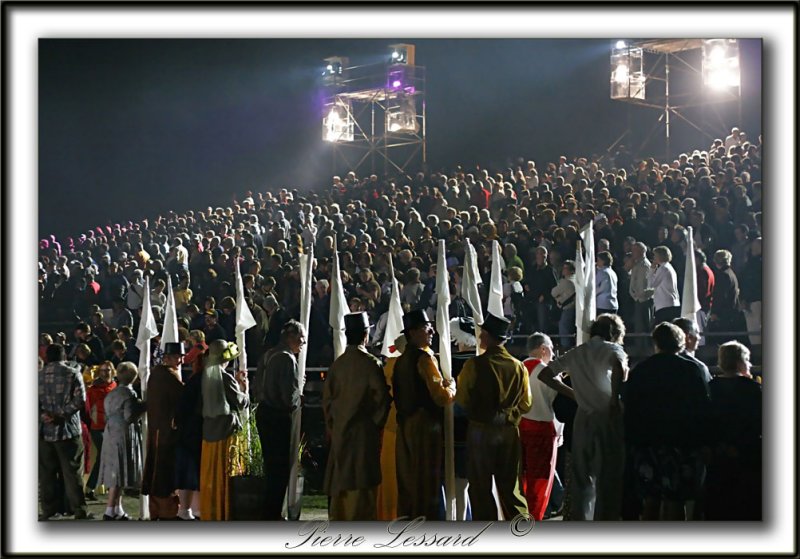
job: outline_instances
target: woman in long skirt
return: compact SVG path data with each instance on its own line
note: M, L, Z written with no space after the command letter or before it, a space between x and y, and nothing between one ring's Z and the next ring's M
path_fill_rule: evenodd
M230 492L229 479L230 453L234 437L242 425L237 414L249 405L247 373L243 371L236 372L236 376L225 370L227 364L239 355L239 350L236 344L216 339L209 346L201 381L203 424L200 481L200 505L202 513L202 520L228 520L230 516Z
M121 501L122 488L138 488L142 478L142 447L141 434L137 426L139 419L145 410L145 405L137 396L131 385L139 374L137 368L132 362L122 362L117 368L117 376L118 386L107 395L104 402L106 419L98 478L98 484L102 484L109 488L107 506L103 520L130 520L129 516L124 512Z

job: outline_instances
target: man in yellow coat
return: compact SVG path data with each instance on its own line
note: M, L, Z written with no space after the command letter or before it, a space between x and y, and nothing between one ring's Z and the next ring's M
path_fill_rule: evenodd
M469 421L467 433L467 473L473 520L498 520L497 508L492 492L492 475L495 480L501 509L505 520L528 512L527 502L520 489L519 476L521 465L521 450L518 426L522 415L530 410L532 403L527 368L511 355L504 346L510 322L506 319L489 314L480 328L480 343L485 352L467 361L461 370L456 401L466 411Z
M389 388L385 382L383 370L379 360L365 350L370 325L366 312L345 315L346 350L331 366L323 388L323 410L330 441L330 447L325 477L324 490L330 497L329 520L365 521L377 519L376 508L377 487L381 482L380 457L381 431L387 419L390 403Z

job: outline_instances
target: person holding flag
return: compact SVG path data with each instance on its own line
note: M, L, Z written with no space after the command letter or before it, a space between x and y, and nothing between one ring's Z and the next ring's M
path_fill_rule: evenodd
M291 319L282 327L280 344L262 358L257 371L253 391L254 399L259 403L256 412L256 423L262 448L267 489L265 520L282 520L282 505L288 486L291 467L291 445L293 416L300 414L302 402L301 376L297 357L306 342L306 330L300 322Z
M444 422L443 407L454 401L456 394L455 382L443 377L431 347L434 330L425 310L417 309L403 315L404 334L407 340L407 348L396 362L393 380L393 392L397 410L398 428L396 449L398 492L398 516L406 516L411 518L424 517L429 520L438 520L444 444Z
M459 376L459 388L456 398L457 402L467 413L469 420L467 439L469 494L473 520L498 520L498 509L493 492L492 475L496 483L497 497L503 517L509 519L528 512L527 502L520 489L521 447L518 426L522 415L531 409L531 396L526 366L509 354L504 345L508 338L509 321L490 312L481 326L480 343L485 352L471 359L464 364Z
M388 418L383 430L381 449L381 484L378 489L377 500L377 520L394 520L397 516L398 490L396 464L397 418L395 405L392 398ZM384 375L386 383L391 389L395 365L398 358L405 350L407 344L406 337L402 332L403 324L402 319L403 315L400 300L398 283L394 273L392 258L389 253L389 267L392 286L390 294L390 303L386 318L382 350L382 354L386 359L384 367Z
M175 493L175 456L178 439L177 432L174 428L176 411L180 401L184 386L181 380L180 368L184 354L183 344L178 342L169 342L165 344L162 363L153 368L146 384L148 429L146 447L146 457L143 474L142 493L149 496L149 515L152 520L175 520L178 512L178 499Z
M365 347L368 339L370 324L367 314L362 312L345 315L345 331L347 346L344 352L332 365L324 384L322 400L327 432L330 437L330 448L325 476L324 491L330 496L329 521L365 521L377 519L376 502L378 486L381 482L380 454L381 431L387 420L390 402L389 389L384 380L383 369L379 360L368 353Z

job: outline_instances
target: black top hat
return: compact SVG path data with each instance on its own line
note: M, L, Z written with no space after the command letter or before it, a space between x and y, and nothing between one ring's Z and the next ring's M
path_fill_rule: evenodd
M164 355L184 355L185 353L184 344L177 342L166 342L164 348Z
M411 330L432 322L428 317L424 309L417 309L408 312L403 317L404 332Z
M369 318L366 312L361 312L357 313L352 313L344 316L344 324L346 332L365 332L369 330L370 326Z
M483 323L480 327L498 340L506 340L509 338L508 333L508 329L510 325L510 321L503 317L498 317L492 314L488 314Z

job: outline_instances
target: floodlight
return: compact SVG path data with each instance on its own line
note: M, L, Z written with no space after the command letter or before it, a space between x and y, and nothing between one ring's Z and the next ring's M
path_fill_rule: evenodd
M419 124L417 120L417 116L416 109L413 97L403 95L392 100L386 111L386 128L387 132L396 133L415 133L419 131Z
M395 44L389 45L390 55L390 64L404 64L413 66L415 62L415 46L411 44Z
M646 79L642 70L643 60L643 51L640 47L618 46L624 41L619 41L616 48L612 49L611 61L610 94L611 99L645 99L645 85Z
M626 45L625 41L621 40L620 40L616 42L616 48L618 49L622 49L626 48L627 45Z
M326 114L323 120L323 140L329 142L352 142L354 139L354 124L350 103L342 100L338 100L326 108Z
M326 64L322 73L323 86L330 86L339 85L345 77L346 66L348 62L348 59L344 57L330 57L323 60Z
M740 71L738 42L734 39L709 39L703 41L703 80L706 87L716 90L740 89Z

